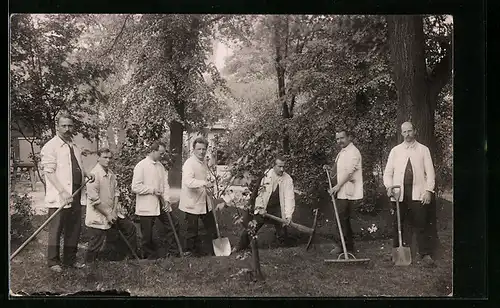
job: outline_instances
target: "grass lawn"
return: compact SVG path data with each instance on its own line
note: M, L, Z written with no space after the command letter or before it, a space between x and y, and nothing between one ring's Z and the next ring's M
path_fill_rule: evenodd
M251 258L242 260L233 255L228 257L176 258L165 258L154 261L142 261L139 265L133 260L113 261L102 261L99 265L100 277L96 280L87 279L86 270L67 270L61 274L56 274L49 271L45 260L47 234L45 230L11 262L10 275L10 290L18 294L45 294L49 293L72 294L77 292L114 290L121 292L127 292L132 296L234 296L238 297L269 296L292 297L296 296L339 297L378 296L445 296L452 292L452 221L448 219L445 226L441 225L439 233L441 244L440 256L436 261L437 267L429 269L415 262L408 267L395 267L388 257L391 251L391 240L385 239L357 241L358 257L371 259L370 266L342 265L325 263L323 259L333 257L329 254L332 244L326 239L319 237L314 249L306 252L304 241L299 241L295 247L268 248L266 242L272 228L263 227L260 245L261 268L266 278L264 282L254 282L249 272L251 265ZM235 226L222 229L222 234L229 237L233 245L237 242ZM40 225L47 216L38 216L35 225ZM83 258L84 249L80 248L78 254L79 259Z

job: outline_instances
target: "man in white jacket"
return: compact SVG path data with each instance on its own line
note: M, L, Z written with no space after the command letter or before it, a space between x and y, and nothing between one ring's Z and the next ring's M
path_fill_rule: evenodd
M149 155L138 163L134 169L131 191L136 194L136 205L135 214L140 217L140 222L142 238L142 258L154 259L158 257L158 253L157 248L153 241L153 229L156 218L159 219L165 229L167 245L167 253L174 256L179 256L178 248L175 239L173 230L168 219L166 211L171 212L169 193L169 188L167 172L159 159L165 154L166 148L165 144L161 142L154 142L151 146ZM176 232L179 233L179 223L175 216L171 215ZM160 199L161 197L164 207L161 206Z
M217 235L214 216L211 212L214 208L213 200L207 193L207 188L212 188L213 184L208 179L208 167L205 162L205 156L207 152L208 141L201 137L197 137L193 143L193 153L191 157L187 159L182 168L182 184L179 209L185 213L185 220L187 227L185 239L186 243L185 245L186 251L191 253L195 256L200 256L205 255L201 248L201 242L198 235L198 222L201 219L207 232L212 239L216 239ZM209 254L214 255L213 248Z
M332 195L336 193L337 197L336 204L343 233L345 240L347 252L354 253L354 249L353 233L351 225L351 217L354 201L363 199L362 158L360 152L352 142L352 134L346 130L339 130L336 134L336 141L342 148L335 160L337 180L337 184L328 192Z
M397 219L395 203L396 197L399 200L402 229L403 245L409 247L411 246L412 235L408 227L412 227L417 235L417 241L419 253L425 265L432 266L434 262L431 257L430 244L426 237L425 231L426 217L426 211L425 206L431 202L432 194L434 193L435 179L435 173L429 148L421 144L415 140L416 132L411 122L404 122L401 127L401 132L404 138L403 142L392 149L389 155L383 178L387 193L393 204L394 213L393 242L393 248L398 246L398 236ZM389 189L394 185L400 185L402 189Z
M59 208L64 205L64 209L49 223L48 250L47 260L49 268L57 273L62 271L62 265L79 268L84 267L82 263L76 262L77 246L79 241L81 229L81 219L82 211L81 207L85 202L85 192L82 190L73 197L72 196L81 186L85 181L84 177L94 179L93 174L84 171L80 148L73 142L73 118L69 112L62 110L56 116L57 134L41 148L41 163L46 181L45 204L48 208L49 217ZM64 232L63 260L60 259L60 236Z
M277 157L273 168L266 171L265 175L261 181L258 195L255 202L254 217L257 223L256 232L265 224L272 224L275 226L276 236L281 245L285 243L287 236L287 230L285 226L278 222L263 217L263 213L268 213L278 217L283 217L287 222L288 226L292 220L292 218L295 208L295 200L293 180L289 174L284 171L285 161L284 157ZM245 212L243 223L245 229L240 238L240 244L233 250L235 252L244 250L248 248L250 241L246 228L252 217Z
M136 254L137 246L136 228L131 220L126 218L119 203L119 194L116 175L109 167L110 162L112 158L112 154L109 148L100 148L98 151L98 162L91 172L95 175L95 182L87 184L87 202L85 222L90 237L85 259L86 263L90 265L95 269L95 262L98 257L100 251L104 245L108 230L113 226L122 232ZM132 251L127 251L127 255L131 255Z

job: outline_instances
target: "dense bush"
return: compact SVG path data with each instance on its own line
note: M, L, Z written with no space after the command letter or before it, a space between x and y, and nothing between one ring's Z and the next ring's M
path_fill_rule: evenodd
M31 197L27 194L20 194L16 192L11 192L9 214L10 212L10 230L11 242L16 243L21 242L25 240L32 234L34 230L32 222L34 214L34 210L32 208L32 201Z

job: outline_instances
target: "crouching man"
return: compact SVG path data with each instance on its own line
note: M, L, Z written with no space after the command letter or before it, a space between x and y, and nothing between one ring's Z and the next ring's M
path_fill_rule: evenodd
M259 192L255 202L254 217L257 223L256 228L257 233L264 224L274 224L276 232L276 237L282 246L287 240L287 226L263 216L266 213L283 218L290 224L295 208L295 201L293 180L289 174L284 171L285 159L281 157L277 157L273 168L266 171L265 175L260 184ZM251 215L245 213L243 219L243 224L245 228L241 236L239 246L234 248L232 252L238 252L247 249L250 243L250 239L246 229L251 219Z
M85 223L89 230L90 238L85 258L86 263L90 265L94 263L98 257L99 251L103 248L105 241L107 232L111 227L115 227L123 234L134 251L137 252L137 245L136 228L132 222L124 216L118 200L119 194L116 176L109 168L109 164L112 157L111 151L107 148L103 148L98 151L98 162L92 171L95 176L95 182L87 184L87 203ZM128 256L133 255L129 248Z

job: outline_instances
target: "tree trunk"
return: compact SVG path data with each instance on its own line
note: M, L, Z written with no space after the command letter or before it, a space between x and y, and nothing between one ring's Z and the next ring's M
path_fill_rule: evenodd
M426 71L424 47L423 22L421 16L392 15L387 17L390 48L390 53L393 66L393 75L398 95L398 106L397 127L399 132L402 123L411 120L411 113L418 106L427 103ZM422 113L427 114L423 110ZM427 129L424 129L427 133Z
M169 179L169 183L170 187L181 188L182 164L182 159L183 137L184 128L181 122L173 121L169 124L170 132L169 149L173 157L173 163L168 173Z
M283 26L281 23L281 17L275 16L273 23L274 31L273 35L274 40L273 40L275 52L275 66L278 85L278 97L282 104L282 117L286 119L290 118L290 112L287 101L285 99L286 92L285 75L286 70L282 61L287 57L288 50L289 22L288 15ZM283 136L282 145L284 154L288 154L290 151L290 140L286 122L283 128ZM282 38L281 27L284 26L285 38Z
M124 142L125 142L127 136L125 124L123 124L118 130L118 142L116 146L117 146L117 151L120 151L122 147Z
M107 128L106 133L106 137L109 149L113 152L111 153L116 153L118 149L117 145L115 141L115 133L112 126L110 124Z

